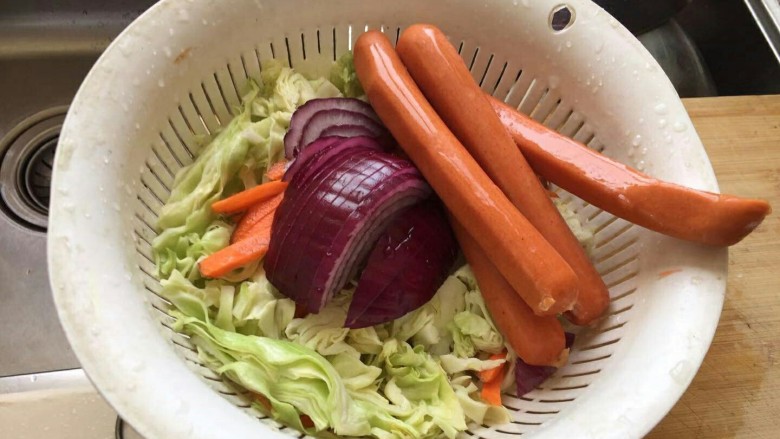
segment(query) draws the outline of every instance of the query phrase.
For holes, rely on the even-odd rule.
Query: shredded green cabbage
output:
[[[205,280],[198,274],[197,262],[228,244],[233,227],[211,212],[211,202],[261,182],[267,166],[283,157],[283,139],[293,111],[311,98],[363,95],[349,54],[335,62],[329,79],[309,79],[279,64],[267,63],[258,82],[249,81],[240,112],[204,147],[192,164],[178,172],[172,192],[158,219],[159,236],[153,241],[153,252],[162,286],[160,294],[174,305],[175,328],[191,336],[202,360],[219,373],[269,401],[273,418],[307,433],[322,435],[372,436],[380,439],[454,437],[471,421],[484,425],[510,422],[507,409],[482,402],[473,374],[502,364],[505,360],[486,360],[486,354],[507,350],[510,368],[514,355],[493,323],[470,267],[463,266],[446,279],[429,303],[392,322],[368,328],[348,329],[343,326],[353,290],[347,289],[336,295],[320,313],[295,319],[295,304],[270,284],[261,266],[248,268],[228,280]],[[566,205],[556,202],[578,238],[586,242],[591,238]],[[300,415],[309,416],[314,427],[305,428]],[[513,385],[511,369],[502,386]],[[255,408],[266,411],[259,402]]]

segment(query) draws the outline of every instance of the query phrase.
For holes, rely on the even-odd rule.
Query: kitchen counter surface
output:
[[[756,231],[729,251],[729,279],[724,307],[712,345],[690,387],[664,420],[648,435],[647,439],[686,438],[709,439],[742,438],[759,439],[780,437],[780,95],[685,99],[684,102],[712,162],[722,192],[767,199],[775,210]]]

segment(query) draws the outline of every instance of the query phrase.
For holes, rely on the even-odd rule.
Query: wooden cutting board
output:
[[[727,293],[722,315],[711,347],[698,373],[687,391],[666,417],[646,438],[653,439],[682,438],[743,438],[747,439],[780,438],[780,95],[768,96],[724,97],[688,99],[684,102],[711,160],[720,185],[721,192],[767,199],[775,210],[756,231],[729,251],[729,273]]]

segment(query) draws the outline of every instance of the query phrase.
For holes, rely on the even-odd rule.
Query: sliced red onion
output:
[[[515,366],[515,379],[517,391],[517,396],[521,397],[537,387],[543,382],[557,371],[557,367],[547,366],[536,366],[527,364],[522,359],[517,358]],[[569,333],[565,333],[566,348],[570,348],[573,344],[576,335]]]
[[[382,124],[373,120],[369,117],[357,112],[339,109],[321,110],[310,117],[303,128],[303,132],[300,140],[296,148],[293,153],[295,155],[306,148],[310,143],[321,137],[325,136],[324,132],[335,127],[348,125],[365,127],[371,137],[387,137],[388,133]]]
[[[369,104],[363,101],[352,98],[325,98],[323,99],[314,99],[301,106],[293,113],[288,131],[285,136],[284,140],[285,148],[285,155],[287,159],[291,159],[295,156],[294,152],[298,149],[303,133],[303,129],[307,125],[310,118],[316,113],[323,110],[339,109],[361,114],[378,123],[381,121]]]
[[[437,199],[415,205],[400,214],[380,237],[372,249],[360,278],[347,315],[345,326],[351,328],[360,328],[379,324],[394,320],[416,309],[429,301],[448,274],[457,254],[457,246],[452,230]]]
[[[375,138],[360,136],[351,138],[335,137],[323,137],[313,142],[294,159],[283,176],[283,181],[290,181],[296,173],[302,170],[309,172],[317,168],[315,165],[308,162],[316,157],[314,161],[323,163],[329,160],[333,156],[337,155],[348,154],[348,150],[355,148],[367,148],[379,150],[383,149]]]
[[[410,162],[369,147],[353,147],[348,154],[333,154],[338,145],[311,156],[307,163],[305,172],[299,171],[292,176],[283,201],[277,211],[268,253],[265,259],[265,267],[269,280],[282,292],[312,312],[317,313],[329,298],[346,284],[382,232],[401,210],[429,196],[431,189]]]
[[[350,125],[337,125],[331,126],[323,130],[320,137],[343,137],[348,138],[362,136],[373,137],[374,133],[368,128],[362,125],[348,124]],[[310,143],[304,150],[312,146]]]

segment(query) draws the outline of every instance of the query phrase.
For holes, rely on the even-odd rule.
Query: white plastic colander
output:
[[[230,120],[239,101],[237,90],[248,77],[257,76],[265,60],[275,58],[309,75],[324,75],[330,65],[366,28],[381,29],[394,42],[403,28],[418,21],[436,24],[451,38],[482,88],[550,127],[652,175],[694,188],[717,191],[717,184],[705,152],[677,95],[658,64],[624,28],[597,6],[586,0],[333,1],[273,0],[192,1],[164,0],[144,14],[116,39],[92,69],[71,106],[60,139],[55,166],[49,230],[49,261],[52,284],[60,318],[73,348],[90,378],[112,406],[146,438],[228,438],[301,436],[249,408],[249,402],[236,387],[201,365],[187,338],[170,330],[169,303],[160,297],[150,250],[157,213],[168,196],[175,172],[193,160],[197,135],[213,133]],[[467,436],[493,439],[520,436],[553,438],[630,438],[644,435],[665,415],[692,380],[713,337],[724,295],[728,252],[667,238],[628,223],[574,198],[573,205],[586,226],[595,230],[595,263],[610,289],[612,303],[606,317],[577,337],[569,362],[539,389],[521,398],[505,394],[504,401],[512,412],[513,423],[491,427],[472,425]],[[573,14],[568,28],[558,32],[551,27],[552,13],[565,5]]]

